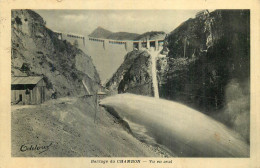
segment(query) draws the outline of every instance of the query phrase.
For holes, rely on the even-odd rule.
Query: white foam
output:
[[[147,131],[158,143],[164,145],[178,156],[193,157],[249,157],[249,145],[246,144],[239,135],[221,123],[207,116],[200,112],[179,103],[150,97],[130,94],[120,94],[114,96],[108,97],[102,100],[100,104],[104,106],[108,106],[114,108],[122,118],[125,118],[134,123],[144,126]]]

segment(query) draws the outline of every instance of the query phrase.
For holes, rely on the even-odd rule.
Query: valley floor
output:
[[[12,106],[12,132],[11,136],[12,140],[12,156],[15,157],[161,157],[166,156],[162,149],[141,142],[135,138],[123,128],[122,124],[101,107],[100,106],[94,124],[95,112],[95,107],[92,102],[94,102],[93,98],[84,98],[67,97],[48,101],[40,105],[16,105]]]

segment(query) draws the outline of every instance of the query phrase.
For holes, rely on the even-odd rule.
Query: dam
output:
[[[54,31],[58,37],[59,40],[65,40],[69,42],[73,45],[75,45],[85,53],[91,57],[96,68],[100,76],[102,83],[106,83],[107,80],[112,77],[112,76],[123,62],[126,54],[134,50],[145,50],[149,49],[156,51],[160,51],[163,47],[164,42],[164,38],[159,38],[151,39],[147,38],[140,40],[118,40],[99,38],[90,37],[90,36],[85,37],[85,36],[73,33],[69,33]]]
[[[87,40],[91,41],[103,43],[103,45],[104,51],[109,45],[107,44],[116,45],[122,45],[124,46],[126,51],[129,52],[135,49],[139,50],[146,49],[154,48],[155,50],[159,50],[163,45],[163,43],[164,39],[148,40],[149,39],[143,40],[117,40],[107,39],[95,38],[89,37],[89,39]]]
[[[74,44],[76,40],[77,41],[79,45],[79,46],[84,47],[86,46],[86,40],[88,43],[91,42],[102,43],[103,47],[104,51],[105,50],[113,45],[123,45],[126,51],[129,52],[135,49],[141,50],[144,49],[148,49],[153,48],[156,50],[160,50],[158,49],[162,48],[164,42],[164,38],[160,39],[155,39],[151,40],[147,38],[144,40],[117,40],[100,38],[96,38],[89,36],[86,38],[82,35],[80,35],[72,33],[66,33],[55,31],[56,34],[57,32],[58,38],[58,39],[62,40],[66,40]]]

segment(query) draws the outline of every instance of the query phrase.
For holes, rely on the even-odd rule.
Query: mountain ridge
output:
[[[134,40],[138,35],[139,37],[139,34],[126,32],[113,32],[104,28],[100,26],[98,27],[93,31],[89,35],[89,37],[98,38],[110,39],[117,40]]]
[[[94,31],[93,30],[91,34],[89,34],[90,37],[99,38],[106,38],[112,34],[113,32],[110,31],[99,26],[100,27],[97,27]]]

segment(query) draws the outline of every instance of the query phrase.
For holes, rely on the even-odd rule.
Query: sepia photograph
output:
[[[250,21],[251,9],[189,9],[111,10],[105,9],[99,10],[77,9],[11,9],[11,82],[11,157],[132,157],[175,158],[179,157],[196,158],[250,158]]]

